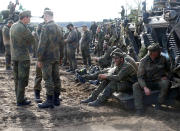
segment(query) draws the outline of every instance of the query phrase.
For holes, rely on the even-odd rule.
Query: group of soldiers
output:
[[[92,65],[91,55],[97,55],[96,61],[101,68],[102,69],[94,74],[83,75],[83,77],[89,80],[98,79],[102,82],[99,85],[86,100],[82,100],[81,103],[88,103],[89,106],[98,106],[102,104],[115,92],[133,92],[137,114],[144,114],[143,99],[143,94],[150,95],[152,90],[160,90],[158,102],[155,108],[160,109],[166,98],[170,84],[170,71],[169,62],[165,57],[161,55],[161,46],[157,43],[153,43],[145,49],[148,51],[141,60],[138,54],[140,47],[139,43],[135,41],[135,37],[138,33],[133,34],[130,30],[127,21],[125,21],[117,26],[121,29],[119,31],[112,25],[98,25],[94,22],[91,26],[89,30],[87,25],[82,25],[82,36],[79,30],[72,24],[67,25],[68,32],[64,34],[62,29],[53,21],[53,13],[48,7],[44,11],[43,16],[44,22],[39,24],[36,30],[32,33],[27,26],[30,22],[31,15],[31,11],[24,11],[19,14],[19,21],[13,24],[13,21],[8,21],[8,24],[3,27],[3,36],[6,52],[5,56],[6,58],[6,69],[11,70],[11,60],[13,64],[13,69],[17,106],[29,105],[31,102],[25,96],[25,87],[28,86],[29,73],[30,69],[30,62],[29,45],[36,43],[36,50],[37,58],[35,82],[34,86],[35,100],[38,104],[38,108],[52,108],[60,105],[60,94],[62,90],[59,69],[59,64],[65,66],[69,62],[69,67],[67,71],[73,74],[75,73],[77,68],[76,52],[79,53],[79,47],[81,51],[83,63],[87,69]],[[41,90],[41,84],[42,78],[45,82],[46,94],[46,101],[42,103],[40,96]],[[95,54],[90,53],[90,46],[94,44],[95,42]]]

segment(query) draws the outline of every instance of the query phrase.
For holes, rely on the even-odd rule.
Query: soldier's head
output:
[[[30,23],[31,13],[30,11],[24,11],[20,13],[19,16],[20,21],[24,24],[26,24]]]
[[[9,20],[7,24],[10,28],[14,22],[13,20]]]
[[[99,33],[101,31],[101,27],[99,25],[97,28],[97,33]]]
[[[87,27],[88,26],[84,25],[83,24],[82,29],[84,32],[87,31]]]
[[[114,62],[116,66],[118,66],[124,63],[124,58],[125,54],[117,51],[113,51],[111,54],[111,58],[112,57]]]
[[[149,54],[152,60],[153,60],[160,56],[161,50],[161,48],[159,44],[158,43],[154,43],[149,46],[148,47]]]
[[[70,29],[70,31],[74,29],[74,27],[72,23],[71,23],[66,26],[69,31]]]
[[[45,22],[48,22],[53,20],[53,12],[50,10],[46,10],[45,9],[44,14],[43,16],[45,17],[43,17]]]

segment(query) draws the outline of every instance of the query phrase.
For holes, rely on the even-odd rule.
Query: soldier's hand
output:
[[[103,74],[99,74],[98,77],[100,80],[106,80],[107,76]]]
[[[42,68],[42,63],[38,61],[37,65],[38,65],[39,68]]]
[[[149,96],[151,93],[150,89],[146,87],[144,87],[144,91],[147,96]]]

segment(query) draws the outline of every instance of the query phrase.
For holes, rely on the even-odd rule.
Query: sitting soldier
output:
[[[122,53],[113,51],[111,55],[112,56],[115,63],[115,67],[108,70],[109,74],[105,74],[105,70],[103,73],[104,74],[99,74],[98,77],[102,81],[98,88],[94,90],[90,97],[87,99],[80,102],[82,103],[88,103],[89,106],[98,106],[105,102],[114,92],[124,92],[132,90],[132,85],[136,82],[137,78],[136,76],[137,74],[137,70],[129,63],[124,60],[124,54]]]
[[[169,64],[165,57],[161,55],[161,49],[159,45],[160,44],[154,43],[148,47],[149,52],[141,61],[139,65],[137,76],[138,76],[138,82],[133,85],[133,90],[135,102],[135,106],[137,115],[141,115],[144,113],[143,104],[143,90],[146,96],[151,95],[151,90],[160,90],[160,92],[158,100],[158,104],[155,105],[156,109],[158,109],[162,106],[160,106],[165,100],[165,98],[168,92],[169,85],[169,81],[167,76],[169,71],[170,71]]]

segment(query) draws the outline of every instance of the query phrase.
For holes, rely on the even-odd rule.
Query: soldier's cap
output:
[[[53,12],[50,10],[45,10],[44,12],[44,16],[45,15],[53,16]]]
[[[22,17],[31,17],[31,11],[30,11],[26,10],[28,11],[22,11],[19,15],[20,19]]]
[[[83,25],[80,27],[87,27],[87,25]]]
[[[66,27],[68,28],[71,27],[69,26],[74,27],[72,23],[69,23]]]
[[[15,22],[12,20],[8,20],[8,24],[13,24]]]
[[[115,52],[123,53],[123,51],[119,48],[115,47],[117,48],[112,51]]]
[[[152,52],[157,51],[161,51],[161,49],[162,49],[158,43],[154,43],[150,45],[149,45],[147,49]]]
[[[113,58],[118,58],[116,57],[120,58],[124,58],[125,54],[120,52],[116,52],[114,50],[111,54],[112,59]]]
[[[45,10],[44,11],[42,16],[40,17],[43,18],[44,18],[44,12],[47,10],[51,10],[51,9],[47,7],[43,9]]]

